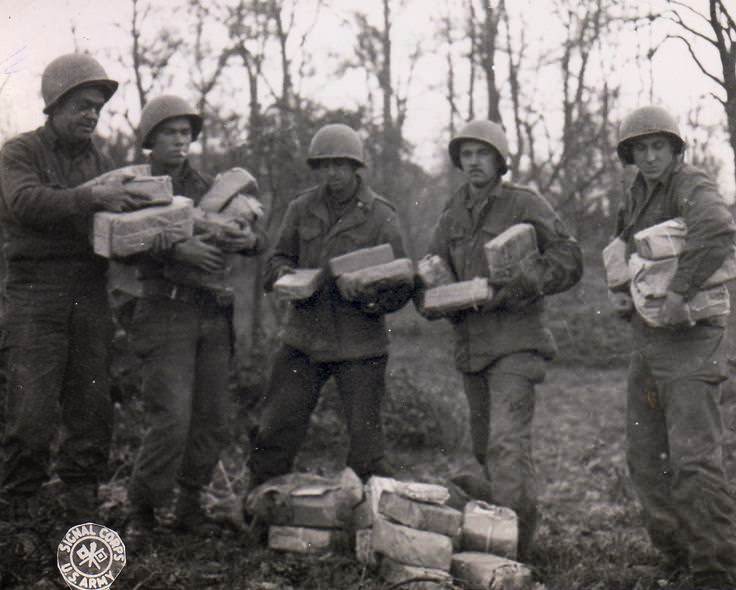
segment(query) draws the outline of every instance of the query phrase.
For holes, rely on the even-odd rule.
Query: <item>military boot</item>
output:
[[[98,507],[97,484],[88,484],[67,484],[59,499],[59,503],[62,510],[62,515],[65,522],[69,527],[88,522],[95,522],[98,516],[97,511]]]
[[[128,551],[132,554],[140,554],[144,549],[151,538],[156,524],[154,508],[149,505],[135,505],[131,509],[128,515],[127,522],[124,530],[123,541]]]
[[[176,504],[175,515],[174,528],[185,533],[192,533],[204,536],[211,536],[217,533],[220,529],[217,525],[207,514],[200,501],[200,489],[182,487]]]

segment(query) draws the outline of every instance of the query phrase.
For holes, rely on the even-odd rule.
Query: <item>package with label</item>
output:
[[[378,291],[414,283],[414,270],[412,261],[407,258],[401,258],[390,262],[369,267],[359,270],[342,274],[336,281],[339,290],[343,297],[349,299],[350,292],[363,293],[370,289]]]
[[[287,524],[318,527],[340,527],[349,526],[353,508],[363,500],[363,486],[361,481],[351,469],[347,468],[334,477],[325,477],[307,473],[291,473],[271,479],[254,489],[247,497],[247,508],[248,512],[271,524]]]
[[[357,250],[330,259],[328,263],[330,274],[334,277],[338,277],[344,274],[360,270],[366,268],[390,262],[394,260],[394,254],[392,246],[387,243],[376,246]]]
[[[518,540],[518,519],[516,513],[509,508],[491,505],[479,500],[470,501],[465,507],[462,528],[462,546],[465,551],[476,551],[498,555],[512,559],[516,559]]]
[[[417,264],[417,275],[425,288],[430,288],[453,283],[455,280],[451,271],[443,259],[437,255],[428,255],[419,260]]]
[[[375,552],[405,564],[449,571],[453,550],[451,538],[441,534],[418,530],[389,522],[382,517],[378,517],[373,524],[373,548]]]
[[[230,201],[239,193],[245,193],[254,195],[258,193],[258,187],[256,179],[246,169],[236,167],[228,170],[217,175],[211,187],[199,202],[198,206],[206,211],[221,212],[227,207]]]
[[[324,273],[322,269],[297,269],[283,275],[273,284],[273,290],[280,298],[291,301],[296,301],[308,299],[318,291],[324,280]]]
[[[674,218],[641,230],[633,235],[637,254],[645,259],[656,260],[677,256],[682,253],[687,236],[687,226],[682,218]]]
[[[603,261],[606,277],[607,286],[609,290],[616,291],[626,287],[630,280],[630,276],[629,269],[626,257],[626,242],[622,239],[617,237],[606,246],[603,251]]]
[[[193,236],[193,205],[191,199],[175,196],[169,205],[148,207],[134,211],[121,213],[99,212],[94,214],[92,240],[95,253],[108,258],[129,256],[149,250],[156,236],[163,230],[175,235],[178,240]]]
[[[471,590],[526,590],[531,587],[533,580],[531,570],[521,563],[492,554],[472,552],[463,552],[453,555],[451,570],[452,576],[462,582],[464,588]]]
[[[384,556],[381,560],[379,573],[385,582],[395,587],[408,590],[439,590],[445,587],[452,582],[452,577],[445,571],[438,569],[407,565]]]
[[[319,555],[337,551],[345,551],[349,546],[349,539],[346,531],[338,529],[323,529],[287,526],[270,526],[268,533],[268,545],[269,549],[306,554]]]
[[[109,261],[107,277],[107,287],[110,292],[118,292],[137,297],[150,297],[166,295],[171,292],[171,284],[159,276],[148,275],[144,265],[114,260]]]
[[[489,270],[489,282],[493,285],[502,285],[508,282],[514,275],[522,259],[529,255],[538,251],[536,233],[533,226],[527,223],[520,223],[513,225],[484,245],[484,250]]]
[[[379,501],[379,513],[390,520],[412,528],[438,533],[454,538],[460,534],[463,518],[463,514],[459,511],[444,505],[417,501],[405,497],[393,492],[383,492]]]
[[[462,310],[477,309],[492,299],[493,289],[485,278],[477,277],[471,280],[458,282],[429,289],[424,293],[423,309],[428,312],[441,313],[451,313]]]

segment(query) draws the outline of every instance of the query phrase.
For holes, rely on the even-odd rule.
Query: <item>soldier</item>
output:
[[[449,155],[454,165],[462,171],[466,181],[450,198],[435,228],[428,254],[441,256],[458,281],[490,276],[483,245],[514,224],[527,223],[534,227],[540,253],[521,265],[509,282],[498,290],[491,300],[476,310],[461,312],[449,316],[456,333],[455,363],[462,376],[469,407],[473,454],[489,476],[492,501],[514,509],[520,518],[519,555],[523,560],[529,556],[537,519],[536,490],[531,443],[531,433],[534,408],[534,386],[545,378],[545,361],[555,357],[556,348],[552,335],[542,324],[543,297],[569,289],[580,279],[582,268],[580,249],[546,200],[529,188],[500,181],[508,169],[509,147],[502,126],[490,121],[476,120],[467,124],[449,143]]]
[[[736,508],[725,477],[722,462],[723,429],[719,405],[720,385],[727,375],[724,351],[726,317],[722,316],[691,323],[687,303],[732,251],[736,228],[714,182],[704,172],[682,161],[685,142],[672,115],[660,107],[648,106],[634,110],[621,121],[617,151],[622,164],[636,166],[638,172],[628,188],[618,218],[616,235],[626,242],[627,257],[635,250],[633,236],[636,232],[672,218],[683,217],[688,233],[675,275],[669,286],[659,317],[664,327],[650,327],[633,309],[632,299],[626,291],[613,294],[614,303],[621,316],[632,317],[633,347],[629,371],[627,407],[627,459],[631,477],[643,507],[646,526],[653,544],[663,555],[662,571],[669,575],[681,566],[689,566],[695,588],[732,588],[736,583]]]
[[[8,519],[24,519],[48,476],[51,444],[60,422],[64,429],[55,469],[66,488],[61,497],[69,527],[95,515],[97,483],[105,479],[112,424],[112,406],[109,393],[108,352],[112,334],[112,321],[106,293],[106,260],[94,254],[88,237],[94,211],[128,211],[144,204],[144,199],[128,194],[121,183],[89,187],[79,186],[113,167],[91,140],[103,107],[119,86],[91,56],[70,53],[53,60],[42,74],[41,89],[48,121],[42,127],[10,139],[0,151],[0,218],[5,236],[4,255],[7,263],[5,324],[8,352],[8,381],[5,434],[3,441],[2,505]]]
[[[221,450],[227,441],[228,383],[233,340],[233,299],[222,279],[226,252],[255,255],[265,248],[265,237],[259,229],[246,228],[242,235],[235,236],[225,244],[212,242],[200,234],[179,242],[166,237],[157,246],[156,253],[143,262],[145,281],[155,281],[157,287],[136,302],[131,329],[134,348],[142,357],[143,388],[149,425],[135,463],[128,489],[131,510],[125,538],[133,550],[140,549],[155,525],[154,509],[169,500],[177,480],[180,487],[175,514],[175,527],[184,532],[212,532],[200,501],[200,492],[209,482]],[[197,205],[211,186],[212,181],[193,169],[187,157],[191,142],[197,139],[203,124],[202,118],[184,99],[171,95],[164,95],[149,101],[141,115],[139,135],[143,148],[150,150],[151,173],[155,175],[167,174],[172,178],[175,194],[188,197]],[[165,282],[174,266],[187,270],[184,274]]]
[[[332,375],[335,379],[345,412],[350,439],[347,463],[363,480],[373,474],[388,475],[390,469],[384,457],[384,442],[380,411],[385,388],[388,341],[384,315],[402,307],[411,295],[413,285],[370,293],[357,293],[354,301],[342,298],[334,280],[329,280],[310,299],[292,304],[289,309],[280,347],[275,356],[269,386],[265,396],[262,414],[250,457],[251,487],[289,471],[306,434],[311,414],[318,401],[321,388]],[[265,287],[269,291],[277,279],[297,268],[324,268],[331,258],[362,248],[388,243],[399,258],[405,254],[396,214],[392,205],[372,191],[358,171],[365,165],[362,141],[354,130],[344,124],[330,124],[319,129],[311,141],[307,161],[319,177],[319,185],[300,194],[289,204],[274,249],[265,266]]]

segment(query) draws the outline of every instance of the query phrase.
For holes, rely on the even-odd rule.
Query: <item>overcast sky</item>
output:
[[[72,0],[0,0],[0,14],[7,18],[0,37],[0,137],[35,127],[43,122],[40,88],[40,76],[46,64],[58,55],[75,50],[70,28],[74,24],[80,47],[97,55],[112,77],[125,78],[127,73],[109,57],[109,48],[129,42],[114,24],[128,19],[130,9],[128,1]],[[432,166],[442,157],[446,143],[447,107],[443,98],[444,56],[438,52],[429,52],[419,63],[409,94],[410,107],[406,127],[406,135],[416,146],[415,156],[423,165]],[[692,63],[684,49],[676,43],[670,43],[655,56],[652,66],[653,98],[682,116],[697,103],[705,105],[707,122],[722,122],[725,116],[719,104],[703,96],[712,89]],[[349,52],[353,43],[352,32],[341,23],[354,9],[369,10],[378,18],[381,6],[380,0],[342,0],[320,14],[317,28],[311,38],[310,51],[316,60],[336,61],[335,55]],[[433,21],[447,6],[446,0],[408,0],[405,10],[396,13],[394,20],[394,53],[398,71],[419,37],[429,34],[435,26]],[[306,95],[329,106],[354,106],[366,99],[362,79],[357,73],[337,79],[318,78],[306,81],[303,90]],[[530,39],[552,34],[545,0],[517,0],[507,4],[521,13]],[[634,108],[642,99],[642,89],[649,84],[649,73],[632,70],[622,71],[622,110]],[[724,141],[719,154],[726,166],[722,180],[729,193],[733,191],[732,158]],[[647,35],[629,42],[628,52],[647,50]],[[124,90],[114,97],[118,107],[132,95]],[[718,66],[714,56],[705,55],[705,60],[718,73]],[[701,9],[707,5],[707,0],[689,0],[694,7]],[[158,7],[176,0],[157,0]],[[611,60],[623,59],[622,55],[612,52]],[[549,92],[557,92],[553,86],[548,86]],[[627,50],[625,42],[618,52]],[[649,0],[649,6],[660,0]]]

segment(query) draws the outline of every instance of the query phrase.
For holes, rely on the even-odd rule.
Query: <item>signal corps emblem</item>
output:
[[[85,523],[71,528],[62,539],[57,549],[57,565],[64,580],[69,587],[77,590],[100,589],[109,589],[127,562],[124,544],[117,532],[103,526],[92,523]]]

